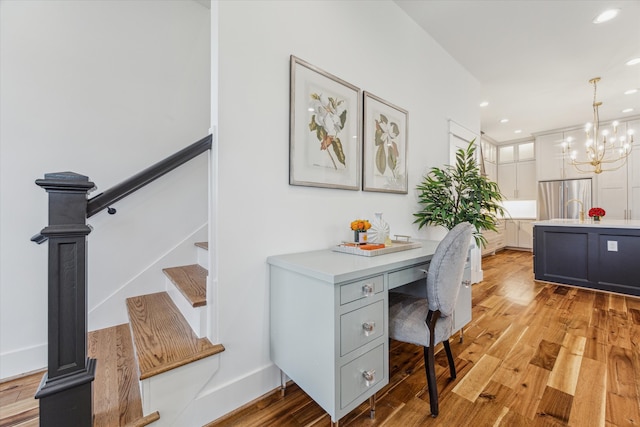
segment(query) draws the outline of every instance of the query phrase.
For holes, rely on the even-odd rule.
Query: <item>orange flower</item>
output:
[[[359,219],[355,219],[357,220],[352,221],[350,225],[351,230],[358,231],[366,231],[371,228],[371,225],[368,220]]]

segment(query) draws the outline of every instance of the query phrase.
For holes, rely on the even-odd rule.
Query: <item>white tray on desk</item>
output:
[[[363,250],[356,246],[347,246],[344,244],[336,245],[331,248],[332,251],[345,253],[362,256],[366,256],[370,257],[412,249],[418,248],[422,246],[422,244],[418,242],[413,242],[393,240],[391,245],[383,248],[370,250]]]

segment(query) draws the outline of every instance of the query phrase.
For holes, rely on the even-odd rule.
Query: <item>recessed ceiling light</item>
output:
[[[626,65],[631,66],[638,64],[640,64],[640,57],[629,60],[625,63]]]
[[[636,88],[632,89],[630,89],[624,92],[625,95],[628,95],[633,94],[638,92],[638,89]]]
[[[500,120],[500,123],[507,123],[509,120],[510,119],[504,118]]]
[[[616,17],[620,11],[620,9],[610,9],[602,12],[594,18],[592,22],[595,24],[598,24],[606,22]]]
[[[519,134],[522,133],[522,130],[519,129],[514,131],[515,134]]]
[[[488,103],[490,102],[484,101],[480,103],[479,106],[482,107],[486,107],[490,104]]]
[[[627,108],[623,110],[622,109],[622,113],[629,113],[634,111],[634,109],[632,108]]]

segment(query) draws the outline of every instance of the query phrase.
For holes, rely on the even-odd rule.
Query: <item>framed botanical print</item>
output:
[[[290,61],[290,159],[289,184],[294,185],[360,190],[361,174],[361,93],[360,89],[292,55]]]
[[[365,91],[364,95],[363,150],[363,191],[371,191],[408,194],[407,162],[408,130],[408,112],[370,93]]]

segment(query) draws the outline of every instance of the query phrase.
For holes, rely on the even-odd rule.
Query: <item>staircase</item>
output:
[[[198,255],[198,264],[167,268],[163,270],[167,278],[165,291],[126,299],[129,323],[90,332],[88,339],[89,357],[97,359],[96,377],[93,386],[94,427],[135,427],[148,425],[161,426],[180,425],[180,415],[214,374],[218,366],[218,358],[214,356],[224,351],[223,345],[211,343],[206,336],[207,325],[206,300],[207,257],[208,243],[196,243]]]

